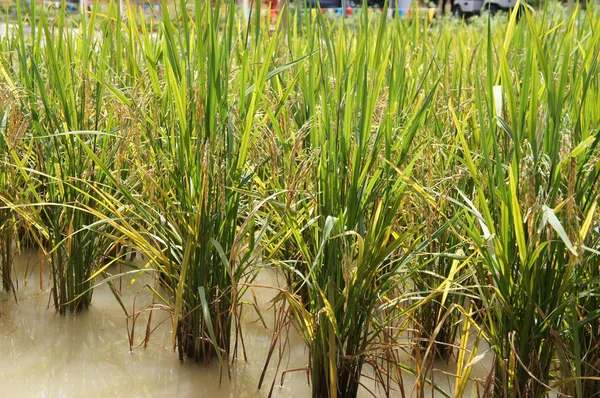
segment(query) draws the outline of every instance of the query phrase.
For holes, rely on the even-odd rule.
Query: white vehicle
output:
[[[477,14],[484,10],[489,10],[489,12],[493,14],[499,11],[508,11],[515,7],[517,0],[455,0],[455,1],[452,7],[452,13],[459,17]]]

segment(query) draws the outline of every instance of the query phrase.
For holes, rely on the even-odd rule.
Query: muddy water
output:
[[[139,312],[134,331],[134,349],[130,351],[128,333],[132,326],[106,284],[95,289],[91,310],[76,315],[62,316],[56,314],[49,304],[49,281],[43,277],[41,291],[38,256],[34,251],[17,257],[15,270],[19,287],[16,293],[18,304],[10,293],[0,293],[0,390],[4,396],[19,397],[208,397],[266,397],[275,375],[275,366],[270,367],[262,390],[256,390],[269,348],[272,334],[273,311],[268,304],[275,293],[274,289],[254,288],[256,299],[269,329],[265,329],[255,312],[248,306],[243,312],[244,340],[249,361],[237,360],[232,367],[231,379],[221,373],[217,362],[206,366],[188,361],[181,364],[173,351],[170,313],[156,308],[152,313],[152,332],[147,349],[143,344],[149,312],[146,307],[152,303],[152,293],[143,286],[154,283],[149,275],[122,281],[122,300],[129,313]],[[282,370],[306,368],[307,352],[299,337],[292,333],[284,352],[273,392],[274,397],[310,397],[310,389],[305,371],[286,372],[284,384],[280,385]],[[439,364],[435,373],[435,381],[446,389],[453,385],[452,377],[446,374],[455,372],[454,365]],[[263,270],[256,281],[257,285],[274,286],[280,284],[281,277],[274,270]],[[413,379],[406,375],[404,379],[406,396],[414,396]],[[366,387],[377,395],[382,395],[367,378],[363,378]],[[473,373],[473,377],[485,377],[486,369],[480,365]],[[360,397],[371,396],[363,387]],[[490,365],[487,357],[482,365]],[[442,396],[430,392],[426,396]],[[392,396],[401,396],[398,391]]]

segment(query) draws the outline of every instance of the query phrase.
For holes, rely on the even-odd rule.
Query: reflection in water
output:
[[[231,380],[221,373],[217,361],[207,366],[187,361],[181,365],[172,347],[171,318],[167,311],[154,310],[152,317],[153,332],[147,348],[142,348],[149,312],[143,312],[135,324],[134,352],[130,353],[126,316],[106,284],[96,289],[90,310],[76,315],[59,316],[49,305],[49,284],[45,276],[40,291],[38,255],[33,251],[16,257],[15,272],[18,276],[17,304],[11,294],[2,292],[0,296],[0,390],[3,396],[20,397],[167,397],[266,397],[274,378],[275,358],[260,392],[257,387],[271,341],[271,331],[264,328],[254,310],[247,305],[243,312],[244,339],[248,362],[239,359],[232,366]],[[311,392],[304,371],[286,373],[284,386],[279,386],[282,370],[304,368],[308,361],[304,343],[292,333],[276,379],[273,397],[309,397]],[[152,303],[152,293],[142,287],[152,279],[149,275],[143,275],[128,287],[128,281],[123,281],[123,302],[130,313],[137,293],[136,306],[138,310]],[[268,303],[275,294],[273,289],[257,288],[253,291],[269,328],[273,322],[273,310]],[[279,286],[277,275],[273,270],[263,270],[256,281],[256,285]],[[449,378],[440,371],[435,382],[448,386]],[[413,380],[405,377],[405,393],[410,397]],[[485,377],[485,368],[476,369],[477,377]],[[366,377],[364,382],[371,391],[376,391]],[[454,372],[454,366],[444,366],[448,372]],[[371,396],[364,388],[359,396]],[[488,368],[490,360],[485,361]]]

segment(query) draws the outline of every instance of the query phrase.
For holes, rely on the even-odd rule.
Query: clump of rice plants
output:
[[[247,163],[253,120],[260,105],[259,99],[268,78],[269,62],[264,62],[250,78],[248,54],[242,61],[242,72],[230,82],[232,56],[256,42],[256,58],[273,53],[276,36],[266,41],[240,41],[242,31],[234,30],[236,10],[232,3],[211,4],[196,2],[193,17],[181,12],[182,26],[164,18],[155,42],[145,41],[140,55],[146,64],[143,71],[135,69],[139,79],[151,85],[153,92],[143,98],[145,106],[137,106],[134,91],[124,94],[115,86],[107,85],[119,107],[133,115],[142,115],[142,119],[124,120],[119,127],[130,137],[120,156],[120,175],[113,174],[111,167],[88,146],[87,152],[110,183],[102,191],[102,208],[93,212],[109,224],[121,243],[141,252],[148,260],[147,267],[154,267],[168,292],[173,316],[174,342],[183,361],[184,355],[205,363],[216,357],[224,366],[237,349],[231,346],[232,331],[241,333],[236,318],[238,301],[245,289],[239,283],[251,281],[258,268],[254,266],[253,252],[257,244],[252,220],[254,209],[241,199],[249,189],[253,174]],[[129,12],[131,26],[136,26],[134,13]],[[223,22],[223,32],[215,30]],[[254,34],[261,37],[259,25]],[[130,40],[136,40],[135,33],[131,33]]]
[[[465,218],[467,231],[486,263],[476,273],[484,305],[487,331],[496,354],[495,394],[499,396],[537,397],[546,393],[551,386],[556,358],[563,378],[571,374],[571,358],[566,346],[566,335],[572,333],[563,326],[569,316],[570,303],[575,299],[574,270],[597,255],[585,250],[579,242],[587,237],[589,228],[584,221],[593,213],[598,196],[597,165],[592,161],[600,136],[597,129],[584,127],[583,120],[593,120],[585,109],[593,90],[589,86],[590,79],[598,74],[597,51],[583,66],[568,57],[554,58],[547,56],[544,41],[557,42],[564,54],[570,54],[574,45],[576,13],[571,13],[559,40],[549,31],[548,22],[536,23],[532,15],[526,14],[526,21],[517,25],[513,16],[508,26],[504,43],[497,48],[498,68],[493,65],[494,44],[488,31],[488,49],[487,82],[476,85],[476,110],[480,118],[479,142],[469,139],[460,119],[454,119],[462,148],[464,164],[475,184],[473,192],[459,192],[459,199],[468,211]],[[513,52],[523,59],[512,69],[507,54]],[[514,89],[515,79],[520,79],[519,91]],[[502,86],[501,91],[491,87],[497,83]],[[564,95],[568,85],[570,95]]]
[[[13,258],[20,246],[20,239],[19,232],[23,230],[24,225],[17,213],[12,210],[12,206],[20,204],[27,195],[23,187],[24,180],[19,172],[19,168],[14,166],[13,161],[19,158],[22,148],[22,140],[31,124],[29,118],[21,112],[20,104],[13,100],[14,90],[7,84],[0,87],[0,227],[0,272],[2,276],[2,286],[5,291],[15,291],[12,279],[12,268]]]
[[[16,74],[17,79],[9,80],[10,93],[15,97],[13,105],[29,123],[16,140],[7,163],[19,170],[14,174],[22,180],[20,203],[16,203],[14,193],[7,202],[31,230],[37,230],[37,240],[45,251],[52,278],[52,297],[56,310],[63,313],[86,309],[91,303],[94,267],[99,264],[107,241],[92,226],[97,219],[83,208],[93,201],[94,191],[89,187],[102,184],[102,178],[97,175],[94,162],[86,154],[83,147],[89,147],[108,159],[114,149],[90,130],[101,127],[92,117],[103,98],[92,95],[93,86],[88,75],[95,64],[87,43],[75,34],[63,11],[57,18],[55,25],[47,20],[42,8],[37,15],[34,7],[31,16],[32,30],[29,36],[25,36],[22,20],[17,36],[11,38],[18,61],[8,63],[8,72]],[[88,39],[84,21],[79,27],[83,35]],[[64,68],[77,59],[77,68]]]
[[[411,144],[419,125],[427,116],[437,85],[431,82],[426,94],[412,100],[411,113],[401,120],[393,116],[400,113],[400,98],[406,95],[400,73],[389,65],[403,57],[400,37],[387,27],[385,17],[377,25],[369,20],[368,13],[364,12],[356,41],[351,38],[356,33],[340,24],[332,29],[324,18],[306,15],[305,33],[311,39],[303,51],[316,52],[321,57],[309,57],[304,70],[309,76],[299,76],[299,85],[304,103],[291,105],[299,108],[294,120],[295,130],[305,132],[296,138],[287,134],[275,117],[271,118],[282,150],[291,154],[292,161],[283,160],[283,180],[265,181],[263,185],[275,191],[283,185],[286,206],[274,205],[273,210],[278,211],[283,228],[274,235],[271,252],[292,242],[297,251],[292,258],[281,258],[281,253],[271,253],[289,276],[291,294],[283,294],[292,308],[310,351],[311,384],[314,397],[355,397],[358,393],[363,366],[369,364],[378,371],[377,360],[387,351],[376,347],[390,337],[389,325],[399,314],[392,309],[399,308],[402,296],[396,296],[406,279],[405,260],[411,252],[414,232],[411,225],[403,225],[404,193],[410,181],[413,164],[410,159]],[[384,83],[389,84],[386,102],[380,102]],[[302,170],[303,181],[292,177],[293,170]],[[388,41],[394,43],[391,52],[385,51],[382,44]],[[429,74],[425,70],[420,78],[427,79]],[[378,37],[373,43],[368,37]]]
[[[0,270],[2,278],[2,285],[4,290],[8,291],[12,289],[11,273],[12,259],[12,232],[13,220],[11,210],[6,207],[4,203],[0,202],[2,208],[0,208]],[[0,192],[8,193],[11,188],[10,179],[9,168],[7,164],[8,158],[8,147],[9,115],[6,110],[1,116],[2,120],[0,123]],[[0,102],[0,109],[10,109],[5,104],[6,99],[4,97]]]

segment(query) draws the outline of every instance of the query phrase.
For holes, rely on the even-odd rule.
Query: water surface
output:
[[[274,313],[270,301],[277,291],[267,288],[254,288],[254,295],[246,295],[247,302],[255,298],[269,329],[265,328],[254,310],[245,305],[243,313],[244,339],[248,361],[236,360],[231,368],[231,380],[221,370],[216,361],[206,366],[192,361],[179,362],[177,354],[173,351],[171,315],[168,311],[153,309],[151,326],[153,330],[148,346],[144,349],[144,338],[153,294],[144,285],[154,283],[151,275],[143,275],[130,284],[130,280],[123,280],[115,285],[121,288],[123,302],[129,313],[139,311],[134,330],[134,348],[130,351],[128,326],[133,327],[106,284],[95,289],[91,309],[75,315],[63,316],[56,314],[50,303],[50,285],[45,271],[40,284],[39,256],[34,250],[17,256],[15,266],[17,277],[16,304],[12,293],[0,293],[0,390],[9,397],[208,397],[267,397],[272,381],[276,380],[273,397],[311,397],[305,370],[308,360],[304,342],[293,332],[284,348],[279,371],[275,379],[276,355],[273,359],[261,391],[257,387],[271,342]],[[453,378],[443,372],[454,373],[454,364],[436,364],[436,382],[448,389]],[[256,285],[277,286],[282,284],[282,277],[271,269],[264,269],[257,278]],[[416,396],[412,388],[415,380],[408,375],[404,379],[406,396]],[[380,397],[384,395],[368,378],[363,378],[366,387]],[[474,373],[474,377],[485,377],[487,358]],[[296,371],[286,373],[284,385],[280,386],[281,372],[287,369]],[[372,396],[363,388],[360,397]],[[392,396],[401,397],[400,391],[395,391]],[[430,393],[426,396],[443,396]]]

